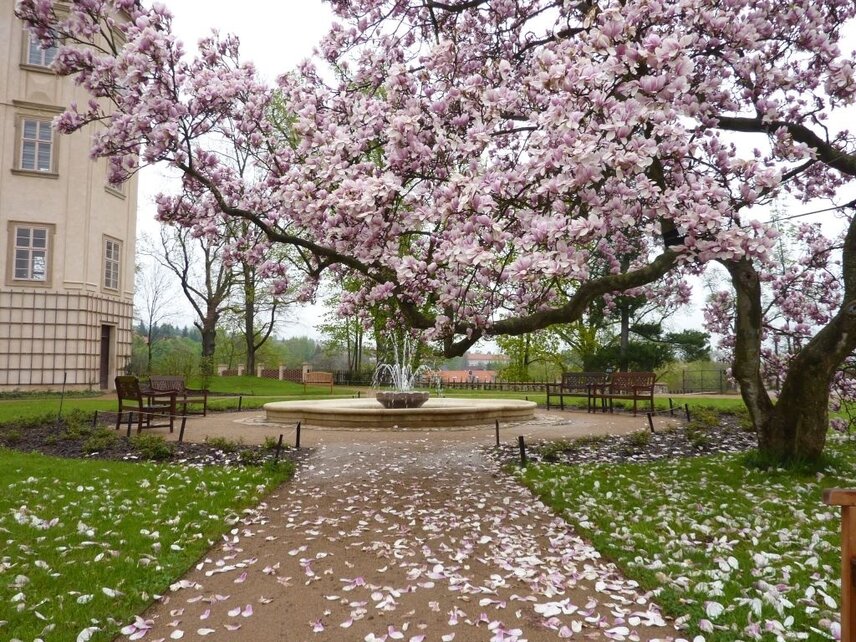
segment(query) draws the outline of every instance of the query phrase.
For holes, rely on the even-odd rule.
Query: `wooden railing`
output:
[[[824,503],[831,506],[841,506],[841,526],[841,594],[840,598],[841,612],[841,642],[856,642],[856,594],[854,566],[856,562],[856,490],[840,489],[826,489],[823,494]]]

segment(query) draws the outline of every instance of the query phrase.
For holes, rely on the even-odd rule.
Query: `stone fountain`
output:
[[[273,402],[264,405],[267,422],[293,424],[297,422],[314,427],[356,430],[399,429],[439,429],[483,426],[495,422],[524,421],[533,418],[536,404],[528,401],[499,399],[430,398],[429,393],[413,390],[421,375],[429,371],[428,366],[412,367],[413,357],[409,344],[405,344],[401,354],[396,351],[394,364],[379,364],[373,378],[373,388],[377,388],[383,380],[393,384],[393,390],[375,392],[375,398],[362,399],[358,398]]]
[[[378,364],[375,370],[372,383],[372,388],[379,388],[383,380],[387,377],[393,386],[393,391],[378,391],[375,396],[377,400],[385,409],[419,408],[427,402],[430,396],[428,392],[414,391],[414,385],[423,374],[427,374],[430,370],[425,364],[414,368],[412,365],[415,361],[412,343],[405,337],[400,355],[397,343],[393,343],[394,355],[394,364]]]

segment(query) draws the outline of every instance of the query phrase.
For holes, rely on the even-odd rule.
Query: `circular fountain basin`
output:
[[[386,391],[376,393],[376,399],[385,409],[414,408],[418,408],[424,405],[430,397],[428,392],[412,391],[405,392],[399,391]]]
[[[390,428],[409,429],[473,426],[489,424],[497,420],[505,422],[527,420],[533,418],[536,407],[534,402],[516,400],[488,399],[432,398],[419,408],[384,408],[374,399],[341,399],[273,402],[264,405],[267,421],[275,423],[294,423],[299,421],[303,424],[322,427],[354,429]]]

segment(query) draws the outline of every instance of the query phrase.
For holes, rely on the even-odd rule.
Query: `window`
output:
[[[22,117],[21,122],[21,140],[19,169],[28,171],[45,172],[53,172],[53,154],[54,150],[53,131],[51,121],[43,119],[28,117]]]
[[[32,66],[45,68],[50,67],[57,55],[58,49],[54,45],[43,49],[37,37],[25,30],[25,44],[26,48],[25,55],[25,64]]]
[[[44,282],[48,282],[49,231],[48,227],[27,226],[19,225],[14,227],[14,259],[13,276],[14,280],[18,280]]]
[[[119,290],[119,284],[121,247],[120,242],[112,239],[106,238],[104,246],[104,289]]]
[[[127,182],[123,182],[116,184],[112,183],[108,180],[105,186],[106,190],[115,196],[125,198],[127,194],[126,187]]]

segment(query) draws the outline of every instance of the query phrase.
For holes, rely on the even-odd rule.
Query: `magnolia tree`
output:
[[[762,339],[759,284],[776,234],[744,213],[786,189],[802,200],[833,196],[856,172],[849,134],[832,133],[826,122],[833,112],[852,105],[856,88],[852,63],[838,51],[841,33],[856,11],[853,0],[582,0],[334,0],[340,20],[320,45],[317,57],[267,87],[239,57],[237,39],[212,34],[191,57],[172,33],[170,13],[160,4],[147,8],[136,0],[19,0],[18,12],[43,40],[63,43],[55,69],[75,76],[94,96],[89,105],[72,105],[56,122],[67,133],[96,122],[93,154],[110,159],[111,180],[122,181],[142,164],[165,162],[182,171],[185,194],[160,198],[162,216],[202,234],[215,232],[218,218],[239,217],[264,231],[269,242],[289,245],[303,270],[302,295],[310,298],[322,273],[357,278],[363,287],[341,300],[344,314],[378,303],[393,303],[408,324],[443,344],[446,355],[460,354],[485,335],[516,335],[579,319],[595,298],[640,288],[720,260],[731,273],[736,291],[736,362],[734,370],[765,450],[774,456],[818,456],[824,446],[827,389],[837,366],[856,345],[856,269],[847,257],[856,236],[850,233],[844,259],[843,305],[797,357],[805,362],[788,372],[781,400],[774,406],[764,389],[759,367]],[[248,154],[254,171],[245,173],[217,153],[224,141]],[[203,210],[178,207],[175,201],[203,193],[217,206]],[[758,140],[756,150],[735,146],[733,131]],[[288,286],[280,265],[264,261],[259,267]],[[288,109],[288,136],[283,135],[281,105]],[[253,246],[250,257],[263,257],[262,247]]]

